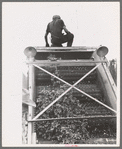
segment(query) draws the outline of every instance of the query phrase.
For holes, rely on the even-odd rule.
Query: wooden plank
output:
[[[29,121],[29,122],[33,122],[46,121],[60,120],[66,120],[79,119],[92,119],[96,118],[94,119],[99,118],[116,118],[116,115],[90,115],[92,116],[88,116],[74,117],[68,117],[54,118],[40,119],[36,119],[32,120],[34,119],[30,120]]]

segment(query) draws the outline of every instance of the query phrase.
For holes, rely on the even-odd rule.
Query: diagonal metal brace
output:
[[[75,86],[87,76],[99,66],[101,64],[99,64],[96,66],[85,75],[80,79],[73,85],[72,85],[58,77],[44,69],[34,64],[33,63],[34,66],[49,74],[54,77],[61,81],[70,86],[70,88],[69,88],[56,99],[43,110],[34,118],[32,119],[34,120],[38,118],[40,116],[49,108],[63,96],[69,91],[73,88],[82,93],[89,97],[97,102],[101,104],[112,111],[116,113],[116,111],[110,107],[101,102],[88,94],[75,87]]]
[[[76,87],[74,86],[73,88],[85,95],[94,100],[100,104],[104,106],[112,111],[116,113],[116,111],[110,107],[101,102],[95,98],[91,96],[83,91],[82,91]],[[47,73],[61,81],[70,86],[72,86],[72,85],[62,79],[58,77],[46,70],[41,67],[40,67],[36,65],[33,65],[36,67]],[[100,64],[97,65],[92,69],[85,75],[82,77],[82,81],[84,78],[84,76],[85,78],[87,74],[88,75],[97,68]],[[81,80],[80,79],[80,81],[81,81]]]
[[[40,116],[49,108],[55,103],[69,91],[73,88],[82,80],[86,77],[100,65],[99,63],[98,65],[91,70],[85,75],[81,78],[74,84],[73,85],[69,84],[71,87],[69,88],[57,98],[51,103],[43,110],[38,114],[36,114],[38,115],[33,118],[34,121],[36,119]],[[46,70],[34,64],[33,63],[34,66],[44,71],[46,71]],[[56,75],[54,75],[50,73],[50,75],[54,76]],[[56,77],[57,79],[59,78],[57,77]],[[48,70],[47,72],[49,73]]]

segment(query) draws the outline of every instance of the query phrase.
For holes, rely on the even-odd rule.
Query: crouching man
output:
[[[49,32],[51,35],[51,41],[52,45],[50,46],[55,47],[62,47],[62,44],[67,42],[67,47],[71,47],[73,42],[74,35],[68,31],[68,30],[65,25],[63,21],[60,17],[59,15],[54,15],[53,18],[52,22],[51,22],[47,25],[46,34],[45,32],[45,37],[46,47],[49,47],[48,38],[47,39]],[[65,35],[61,32],[64,30],[66,34]]]

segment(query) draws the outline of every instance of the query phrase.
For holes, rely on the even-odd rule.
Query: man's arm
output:
[[[57,22],[56,22],[61,29],[65,29],[63,30],[67,33],[70,33],[66,27],[63,20],[62,19],[58,19]]]
[[[49,47],[48,38],[47,37],[49,32],[47,32],[46,31],[45,36],[46,47]]]
[[[44,38],[45,36],[46,47],[49,47],[48,38],[48,33],[50,32],[50,28],[48,23],[46,31]]]
[[[66,33],[70,33],[66,27],[67,26],[63,26],[63,28]]]

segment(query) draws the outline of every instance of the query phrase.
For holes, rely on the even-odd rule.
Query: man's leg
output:
[[[68,38],[67,47],[71,47],[73,42],[74,36],[73,34],[69,33],[67,34]]]
[[[52,38],[51,41],[52,44],[51,47],[62,47],[61,40],[60,39]]]
[[[67,42],[67,47],[71,47],[73,42],[74,36],[72,33],[67,33],[69,34],[64,35],[61,40],[63,44],[64,43]]]
[[[62,44],[60,44],[52,43],[51,47],[63,47]]]

